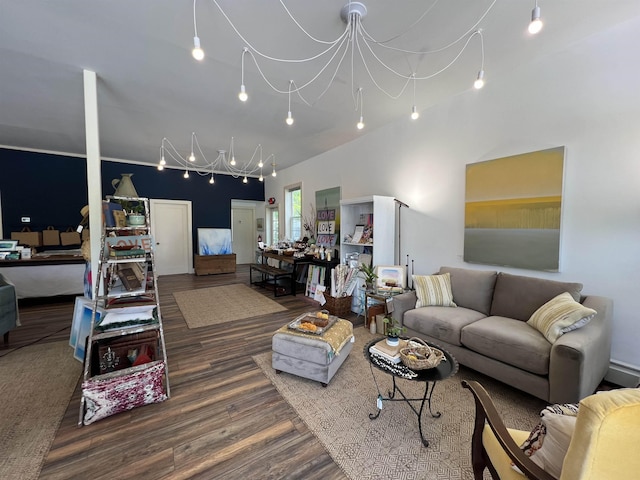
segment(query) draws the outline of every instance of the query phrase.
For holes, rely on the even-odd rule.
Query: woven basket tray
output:
[[[402,363],[406,366],[414,370],[420,370],[434,368],[438,366],[444,359],[444,354],[441,350],[431,347],[423,340],[417,337],[412,337],[408,342],[406,347],[400,348],[400,355]]]

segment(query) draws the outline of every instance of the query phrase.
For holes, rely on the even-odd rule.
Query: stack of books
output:
[[[388,360],[396,364],[401,362],[400,353],[400,349],[406,345],[406,340],[400,340],[399,345],[394,347],[390,346],[386,343],[386,338],[373,345],[369,348],[369,352],[374,354],[379,355]]]
[[[109,255],[111,259],[118,259],[137,258],[141,258],[145,257],[145,250],[141,248],[119,249],[109,248]]]

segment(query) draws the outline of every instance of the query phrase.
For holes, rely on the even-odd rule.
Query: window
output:
[[[285,187],[285,218],[286,238],[293,241],[298,240],[302,237],[302,201],[301,184],[297,184],[291,186]]]
[[[267,245],[272,245],[277,243],[279,239],[279,211],[277,206],[267,208],[267,214],[266,237],[265,241]]]

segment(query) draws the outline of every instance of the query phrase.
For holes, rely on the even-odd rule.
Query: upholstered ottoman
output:
[[[272,366],[278,373],[285,372],[305,378],[320,382],[325,388],[339,368],[348,356],[353,346],[354,339],[352,323],[346,320],[339,320],[321,336],[289,330],[286,325],[281,328],[272,336]]]

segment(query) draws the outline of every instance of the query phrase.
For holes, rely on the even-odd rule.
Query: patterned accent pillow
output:
[[[534,427],[529,436],[520,446],[523,453],[531,458],[537,465],[558,478],[575,425],[579,404],[554,404],[544,408],[540,413],[541,419],[540,423]],[[512,468],[522,475],[522,472],[512,462]]]
[[[561,335],[567,332],[581,327],[585,325],[595,316],[597,312],[590,308],[584,306],[574,300],[570,293],[566,292],[555,297],[536,310],[527,322],[531,326],[541,332],[550,343],[554,343]]]
[[[416,308],[427,306],[435,306],[454,307],[458,306],[454,302],[451,288],[450,273],[449,272],[439,275],[422,276],[418,275],[412,275],[413,283],[416,290],[417,297]]]
[[[87,425],[106,417],[143,405],[164,401],[167,397],[164,390],[163,381],[165,366],[164,362],[159,362],[150,367],[130,374],[117,376],[105,379],[90,379],[82,383],[82,393],[85,399],[86,409],[83,423]]]

